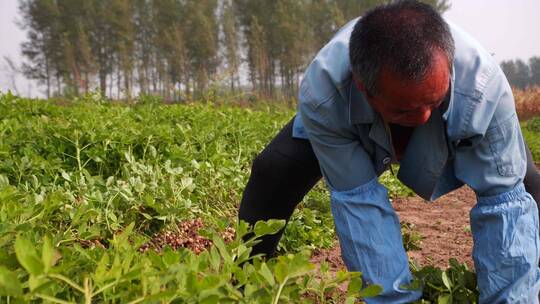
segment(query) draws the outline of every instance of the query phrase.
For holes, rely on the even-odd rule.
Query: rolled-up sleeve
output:
[[[365,283],[382,285],[383,289],[382,295],[372,298],[366,299],[366,303],[411,303],[421,297],[421,291],[405,290],[400,287],[411,282],[412,278],[408,265],[408,260],[402,242],[399,220],[389,201],[387,190],[378,181],[370,158],[358,141],[345,130],[338,129],[339,122],[332,121],[330,115],[326,115],[324,105],[315,106],[309,103],[302,103],[299,110],[306,132],[318,159],[322,173],[331,192],[331,209],[334,217],[336,229],[340,242],[343,260],[350,271],[362,271]]]
[[[540,275],[538,264],[540,253],[539,249],[538,212],[534,199],[525,191],[523,183],[526,167],[526,156],[518,119],[515,113],[513,96],[504,76],[500,75],[492,81],[483,102],[488,103],[498,103],[485,134],[463,141],[457,145],[454,164],[456,177],[473,188],[477,195],[477,203],[470,212],[471,228],[474,242],[473,255],[480,293],[480,303],[537,303],[540,287]]]

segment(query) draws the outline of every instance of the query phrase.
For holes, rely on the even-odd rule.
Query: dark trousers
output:
[[[303,198],[321,178],[320,168],[316,157],[308,140],[293,138],[292,133],[293,120],[291,120],[264,149],[255,159],[252,165],[251,175],[244,191],[239,211],[239,219],[252,224],[260,220],[281,219],[288,221],[296,206],[301,202]],[[540,174],[536,168],[530,151],[527,146],[527,171],[524,180],[525,188],[533,197],[538,204],[540,200]],[[267,255],[273,255],[284,230],[277,234],[265,236],[260,243],[255,246],[252,254],[263,253]]]

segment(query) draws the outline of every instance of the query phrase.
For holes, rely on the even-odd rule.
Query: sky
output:
[[[469,32],[474,37],[490,52],[494,54],[498,61],[518,58],[526,60],[533,56],[540,56],[540,0],[451,0],[451,9],[445,13],[445,17]],[[5,92],[9,89],[17,89],[19,95],[32,97],[43,96],[41,90],[35,82],[27,80],[20,76],[15,79],[15,83],[12,82],[4,61],[4,56],[7,56],[20,65],[23,59],[20,53],[20,44],[25,40],[25,33],[15,23],[20,18],[17,8],[18,0],[0,0],[0,91]]]

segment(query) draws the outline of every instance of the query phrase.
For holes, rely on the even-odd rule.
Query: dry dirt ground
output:
[[[402,223],[407,222],[414,226],[413,230],[422,236],[420,243],[421,249],[408,252],[409,257],[414,260],[421,266],[430,264],[443,268],[447,268],[449,258],[454,257],[461,263],[466,262],[472,269],[472,239],[469,220],[469,212],[475,203],[475,195],[469,187],[463,187],[442,197],[431,203],[425,201],[419,197],[393,199],[393,205]],[[324,260],[328,262],[332,268],[336,269],[345,267],[340,257],[339,244],[333,248],[326,250],[318,250],[313,254],[312,261],[317,264]]]

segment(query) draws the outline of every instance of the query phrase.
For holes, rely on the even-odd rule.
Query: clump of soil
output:
[[[107,248],[102,242],[100,239],[96,239],[90,240],[81,239],[77,241],[82,247],[83,248],[94,248],[98,247],[103,249]]]
[[[310,260],[313,264],[319,265],[323,262],[327,262],[331,272],[336,272],[341,269],[345,268],[344,264],[341,258],[341,254],[339,244],[336,240],[334,247],[330,249],[317,249],[313,250],[311,259]]]
[[[197,254],[201,253],[212,245],[212,241],[200,235],[199,230],[205,226],[201,218],[183,221],[178,224],[176,229],[172,231],[163,231],[155,234],[151,239],[151,240],[144,244],[139,248],[139,252],[145,252],[149,250],[153,250],[157,252],[161,252],[167,246],[174,250],[178,250],[180,248],[187,248]],[[229,227],[220,234],[226,243],[234,240],[235,232],[233,228]]]

